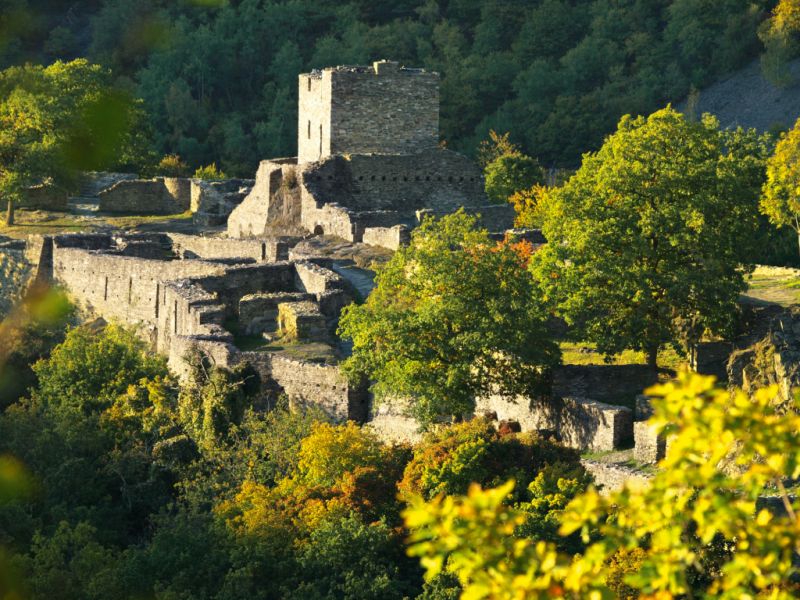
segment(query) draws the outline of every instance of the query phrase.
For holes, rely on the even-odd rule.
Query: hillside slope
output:
[[[741,126],[765,131],[791,128],[800,115],[800,59],[796,59],[789,66],[793,81],[788,87],[780,88],[764,79],[758,59],[700,92],[695,111],[695,114],[710,113],[716,116],[724,128]],[[686,100],[678,105],[682,110],[686,110]]]

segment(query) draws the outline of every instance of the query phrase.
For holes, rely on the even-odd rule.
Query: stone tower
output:
[[[333,155],[350,154],[385,154],[400,155],[417,153],[437,146],[439,129],[439,74],[419,69],[401,68],[397,62],[383,60],[373,63],[372,67],[334,67],[299,75],[298,148],[298,163],[314,162]]]

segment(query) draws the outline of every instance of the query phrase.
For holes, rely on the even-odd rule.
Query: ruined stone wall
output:
[[[549,431],[555,433],[565,445],[582,450],[606,451],[620,448],[633,440],[633,418],[632,411],[626,407],[610,405],[585,398],[545,398],[541,399],[521,397],[511,399],[495,395],[476,399],[476,414],[493,414],[498,420],[517,421],[523,431]]]
[[[610,405],[585,398],[563,398],[558,412],[557,433],[562,442],[569,447],[597,451],[605,451],[618,449],[633,442],[633,415],[629,408]]]
[[[657,382],[657,375],[645,365],[565,365],[554,369],[553,394],[558,397],[587,397],[610,404],[633,406],[634,399],[646,389]]]
[[[366,244],[385,248],[395,251],[401,247],[408,244],[410,240],[410,232],[408,227],[404,225],[398,225],[391,227],[368,227],[363,230],[362,242]]]
[[[22,198],[19,204],[20,207],[24,208],[53,211],[68,211],[68,195],[66,190],[57,186],[50,184],[41,184],[28,187],[23,190]]]
[[[321,409],[328,415],[337,420],[350,419],[363,422],[367,415],[367,400],[364,388],[352,386],[343,375],[337,366],[308,362],[279,355],[254,352],[243,352],[241,358],[257,368],[264,378],[268,377],[274,380],[294,404],[301,406],[313,406]]]
[[[100,211],[112,213],[163,214],[176,214],[188,210],[190,205],[190,195],[185,183],[177,181],[171,177],[169,186],[164,178],[158,178],[150,180],[121,180],[108,189],[101,191],[98,195]]]
[[[581,463],[586,470],[593,476],[595,484],[599,489],[601,495],[607,495],[614,491],[619,490],[627,481],[636,482],[643,485],[647,483],[651,477],[646,473],[624,465],[611,463],[606,463],[590,460],[582,460]]]
[[[285,241],[272,239],[264,240],[235,239],[216,237],[210,237],[169,233],[168,236],[172,241],[175,252],[185,258],[242,258],[251,259],[257,262],[275,262],[288,259],[289,244]]]
[[[548,399],[537,399],[520,396],[509,398],[497,395],[490,395],[476,399],[476,414],[494,414],[498,420],[515,421],[519,423],[523,431],[539,431],[543,430],[552,431],[557,430],[559,415],[559,404]]]
[[[227,220],[227,236],[234,238],[243,238],[264,235],[271,231],[279,231],[283,234],[293,234],[300,225],[300,193],[297,176],[296,159],[278,159],[260,162],[255,181],[250,192],[239,205],[234,208]]]
[[[196,260],[172,261],[152,260],[73,248],[55,246],[53,257],[53,276],[56,281],[64,285],[79,305],[104,318],[121,320],[126,323],[142,322],[154,326],[159,307],[158,300],[160,282],[190,276],[220,273],[225,269],[222,265]]]
[[[319,202],[338,203],[355,211],[374,210],[395,210],[410,213],[423,208],[432,208],[449,212],[461,206],[482,206],[488,204],[485,194],[482,174],[476,164],[460,154],[445,149],[429,149],[412,154],[398,155],[375,155],[353,154],[346,156],[334,156],[301,169],[303,183]]]

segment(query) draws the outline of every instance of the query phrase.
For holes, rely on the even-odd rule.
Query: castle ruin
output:
[[[483,177],[477,166],[464,156],[439,147],[439,74],[421,69],[409,69],[390,61],[376,61],[371,67],[353,66],[328,68],[299,75],[298,157],[268,160],[261,162],[252,191],[230,215],[226,232],[233,238],[256,237],[287,230],[337,236],[351,242],[364,242],[396,249],[425,215],[443,215],[462,207],[481,216],[483,225],[491,231],[503,231],[513,225],[513,209],[508,205],[490,205],[485,195]]]
[[[481,172],[469,159],[438,145],[438,74],[381,60],[370,67],[336,67],[299,75],[298,157],[261,161],[252,190],[245,180],[234,182],[230,189],[201,182],[145,181],[150,203],[156,206],[188,205],[215,223],[232,206],[225,236],[205,236],[170,233],[126,234],[72,234],[30,237],[26,250],[39,278],[63,285],[76,303],[90,314],[139,326],[155,350],[167,356],[171,369],[181,377],[189,373],[188,355],[199,352],[207,361],[224,368],[246,367],[261,386],[262,400],[283,393],[294,403],[318,406],[334,419],[367,422],[385,439],[414,439],[418,425],[402,413],[402,403],[373,406],[366,385],[347,381],[337,364],[348,352],[334,336],[341,309],[358,295],[343,275],[341,262],[297,250],[302,239],[321,234],[392,249],[398,248],[426,215],[442,215],[460,208],[481,215],[484,226],[492,232],[503,232],[513,223],[513,207],[487,204]],[[478,410],[520,423],[524,429],[558,431],[565,444],[607,451],[633,437],[633,416],[628,408],[597,402],[608,378],[596,368],[571,367],[563,392],[554,390],[555,401],[544,399],[477,398]],[[136,184],[119,180],[105,195],[125,198],[124,206],[135,205]],[[650,373],[634,366],[629,378],[640,391]],[[617,388],[606,395],[613,402]]]

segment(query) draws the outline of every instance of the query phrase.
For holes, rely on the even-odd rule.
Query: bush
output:
[[[528,156],[516,153],[500,156],[485,167],[485,189],[490,201],[499,204],[507,202],[511,196],[520,191],[531,189],[535,184],[544,184],[544,172],[537,160]]]
[[[217,168],[216,163],[211,163],[213,164],[198,168],[194,173],[193,177],[198,179],[209,180],[222,180],[227,179],[227,175],[221,170]]]
[[[466,493],[470,484],[476,482],[482,485],[496,485],[513,477],[517,482],[513,498],[519,500],[526,496],[526,488],[546,466],[558,464],[570,478],[580,477],[583,472],[577,451],[568,449],[528,433],[500,436],[491,422],[486,419],[478,418],[430,433],[414,450],[413,458],[406,467],[402,480],[398,486],[402,497],[420,495],[429,499],[441,493],[449,495]],[[555,472],[551,469],[548,473],[551,478]]]
[[[165,155],[160,161],[156,167],[156,174],[167,177],[187,177],[190,171],[189,166],[181,160],[180,156],[176,154]]]

